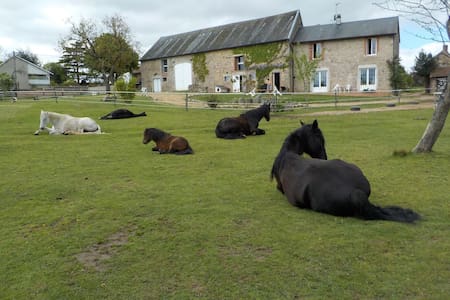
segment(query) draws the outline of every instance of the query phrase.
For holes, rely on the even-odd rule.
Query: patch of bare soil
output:
[[[75,256],[79,262],[86,267],[95,269],[97,271],[106,271],[106,267],[103,262],[112,258],[119,250],[121,246],[125,245],[128,241],[128,237],[133,234],[133,229],[125,228],[113,234],[104,242],[95,244],[86,249],[87,250]]]
[[[359,110],[350,110],[350,108],[347,110],[334,110],[317,112],[305,113],[299,114],[302,116],[310,116],[333,115],[356,114],[364,113],[377,112],[387,111],[400,110],[413,110],[433,108],[435,104],[432,102],[422,102],[415,104],[408,104],[395,106],[391,106],[372,108],[362,108]]]

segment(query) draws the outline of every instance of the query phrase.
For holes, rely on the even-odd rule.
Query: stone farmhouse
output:
[[[9,74],[12,78],[15,84],[14,89],[17,90],[29,90],[33,89],[46,87],[50,86],[50,77],[52,73],[37,65],[17,56],[13,56],[0,65],[0,73],[5,73]]]
[[[437,63],[437,67],[430,75],[430,88],[432,92],[441,92],[444,88],[445,84],[447,81],[447,77],[450,72],[450,55],[448,51],[448,45],[444,44],[441,52],[434,57]]]
[[[371,91],[390,90],[388,62],[399,56],[399,22],[397,17],[350,22],[341,22],[340,14],[335,16],[335,23],[325,25],[303,26],[300,11],[292,11],[287,13],[162,37],[141,57],[141,85],[151,92],[191,91],[212,92],[227,92],[272,91],[276,87],[279,91],[294,92],[310,91],[314,92],[351,91]],[[308,61],[317,60],[318,64],[312,79],[306,81],[300,77],[294,57],[306,57]]]

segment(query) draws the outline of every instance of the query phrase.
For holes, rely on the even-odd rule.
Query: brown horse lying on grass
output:
[[[175,154],[193,154],[193,151],[188,142],[184,137],[174,136],[159,129],[155,128],[145,128],[143,136],[143,144],[146,144],[153,140],[156,144],[156,146],[152,148],[152,151],[159,151],[160,154],[174,153]]]

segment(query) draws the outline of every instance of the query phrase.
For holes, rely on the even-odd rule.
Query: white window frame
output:
[[[322,69],[316,69],[316,71],[311,81],[311,91],[314,92],[328,92],[329,88],[329,70],[325,68],[320,68]],[[323,79],[323,75],[325,75],[325,80]],[[319,80],[317,82],[316,78],[317,79]],[[318,83],[317,85],[315,84]]]
[[[320,43],[314,43],[313,46],[313,51],[312,55],[313,59],[321,59],[322,57],[322,44]]]
[[[359,90],[362,91],[377,91],[378,73],[377,66],[375,65],[363,65],[358,67],[358,76]]]
[[[378,41],[377,38],[371,37],[373,38],[368,38],[366,41],[366,55],[369,56],[376,56],[377,54],[377,45]]]

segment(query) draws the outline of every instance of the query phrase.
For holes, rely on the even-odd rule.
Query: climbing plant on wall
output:
[[[192,59],[193,63],[193,67],[194,73],[198,80],[202,82],[204,82],[206,78],[206,77],[209,73],[206,62],[206,55],[203,53],[197,53],[199,54],[194,54]]]
[[[273,43],[269,44],[254,45],[246,47],[242,47],[233,49],[233,54],[237,55],[241,54],[245,56],[245,66],[249,69],[255,69],[258,85],[264,83],[264,79],[267,78],[271,71],[276,68],[285,68],[287,64],[274,64],[276,60],[283,56],[281,52],[283,45],[280,43]]]

